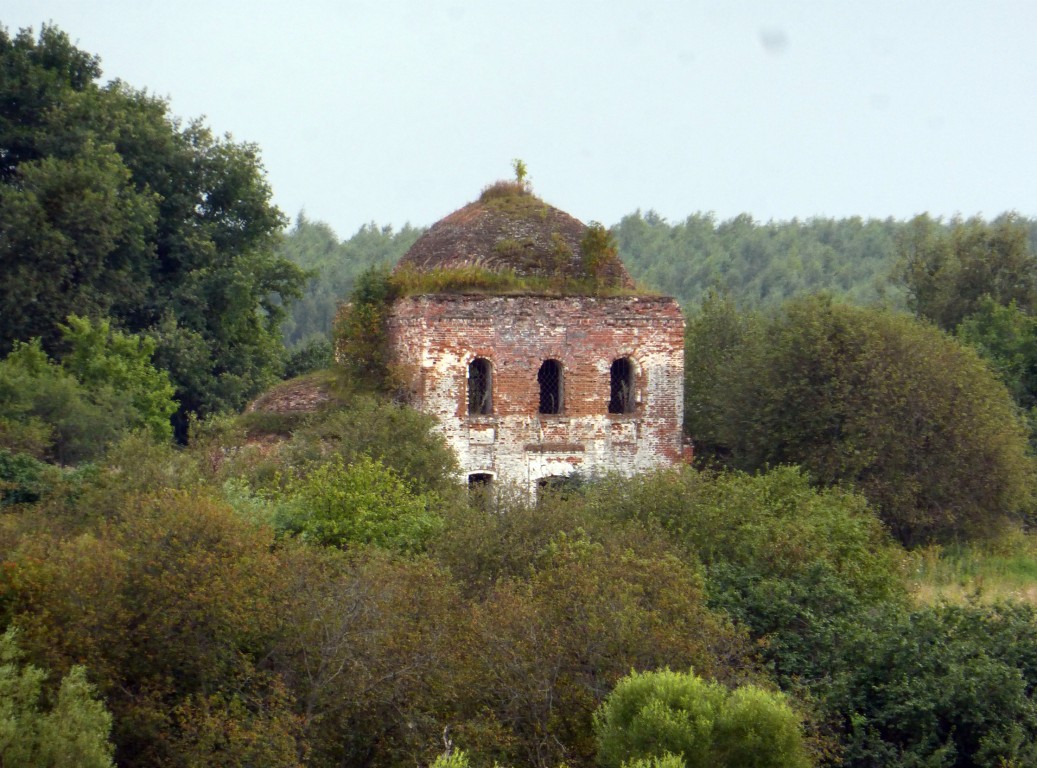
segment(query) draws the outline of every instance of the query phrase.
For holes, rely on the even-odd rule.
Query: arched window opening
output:
[[[608,408],[608,412],[612,414],[626,414],[633,413],[636,407],[634,366],[632,361],[628,358],[620,358],[613,361],[610,372],[610,398]]]
[[[484,488],[488,488],[492,485],[493,479],[493,475],[489,473],[472,473],[468,475],[468,482],[469,488],[475,488],[479,487]]]
[[[492,393],[492,367],[489,360],[482,358],[475,358],[470,364],[468,370],[468,414],[473,415],[482,415],[491,414],[493,410]]]
[[[562,410],[562,397],[563,393],[562,382],[562,366],[558,360],[549,359],[543,362],[538,373],[538,380],[540,393],[539,404],[539,414],[560,414]]]

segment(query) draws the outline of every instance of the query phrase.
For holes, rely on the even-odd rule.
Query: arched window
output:
[[[607,412],[614,414],[626,414],[634,412],[636,407],[634,365],[630,358],[620,358],[613,361],[610,371],[610,398]]]
[[[492,367],[490,361],[484,358],[475,358],[468,366],[468,414],[473,415],[480,415],[491,414],[493,410],[492,393]]]
[[[540,394],[539,403],[539,414],[561,414],[563,401],[562,370],[561,364],[558,360],[550,359],[543,362],[538,373],[538,381]]]
[[[491,486],[493,482],[493,474],[482,472],[477,472],[468,474],[468,482],[469,488],[481,487],[486,488]]]

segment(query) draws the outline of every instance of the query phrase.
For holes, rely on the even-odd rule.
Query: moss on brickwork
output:
[[[521,290],[535,292],[597,295],[615,290],[634,291],[634,283],[618,257],[616,247],[608,230],[593,221],[589,226],[535,196],[526,182],[500,181],[485,188],[479,198],[434,224],[411,248],[397,266],[399,272],[432,272],[475,269],[510,275],[500,283],[504,290],[513,290],[514,277],[529,281]],[[464,285],[474,273],[464,271],[465,278],[450,283]],[[480,277],[473,282],[478,287],[489,283]]]

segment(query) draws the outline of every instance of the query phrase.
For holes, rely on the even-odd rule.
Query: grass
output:
[[[950,546],[946,547],[932,546],[916,553],[914,592],[916,601],[923,604],[945,601],[960,603],[972,598],[988,603],[1008,599],[1020,600],[1037,605],[1037,534],[1011,531],[988,543]]]
[[[579,279],[533,275],[529,276],[519,275],[511,270],[493,271],[478,267],[471,266],[451,269],[437,269],[426,271],[399,269],[389,277],[396,296],[444,293],[468,293],[507,294],[619,296],[654,295],[642,289],[633,289],[588,278]]]

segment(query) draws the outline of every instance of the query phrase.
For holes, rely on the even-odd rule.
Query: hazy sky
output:
[[[993,216],[1006,210],[1037,216],[1037,2],[883,0],[670,2],[439,0],[295,0],[3,0],[0,20],[11,32],[52,20],[86,51],[101,55],[105,81],[115,77],[169,98],[174,115],[204,117],[212,128],[260,145],[277,204],[292,218],[302,209],[348,238],[363,223],[427,225],[473,199],[488,182],[511,175],[511,158],[525,159],[537,195],[581,219],[613,224],[636,209],[653,209],[673,222],[701,210],[725,219],[746,211],[759,220],[817,216],[909,217],[920,212]]]

